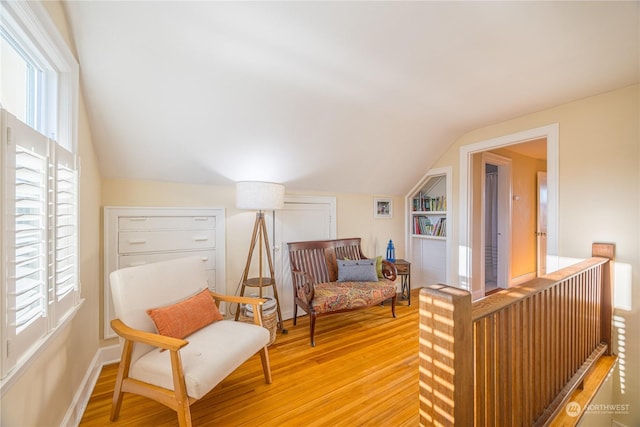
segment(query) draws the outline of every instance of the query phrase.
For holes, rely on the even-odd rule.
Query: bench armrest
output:
[[[298,270],[292,270],[292,276],[294,284],[295,291],[295,295],[304,302],[309,306],[314,296],[314,279],[309,273]]]
[[[382,273],[385,278],[392,281],[395,281],[397,276],[397,269],[394,263],[391,262],[386,260],[382,260]]]

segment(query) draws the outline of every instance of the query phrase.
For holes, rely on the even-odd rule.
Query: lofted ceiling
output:
[[[639,2],[443,2],[361,1],[351,2],[63,1],[81,69],[81,82],[102,177],[226,185],[239,180],[265,180],[281,182],[291,189],[318,191],[404,195],[456,140],[467,131],[639,82]]]

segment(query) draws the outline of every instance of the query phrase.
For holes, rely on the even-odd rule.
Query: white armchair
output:
[[[269,331],[261,326],[262,322],[259,307],[266,300],[254,298],[210,294],[218,305],[221,301],[254,305],[254,324],[224,320],[215,321],[182,339],[158,334],[155,325],[146,310],[162,307],[172,307],[207,289],[206,271],[200,257],[189,257],[122,269],[111,273],[110,281],[116,317],[111,323],[113,329],[121,338],[122,354],[113,396],[111,420],[117,421],[124,393],[128,392],[145,396],[157,401],[176,411],[180,426],[191,426],[190,405],[205,395],[246,360],[259,351],[266,383],[271,383],[271,375],[267,345],[270,339]]]

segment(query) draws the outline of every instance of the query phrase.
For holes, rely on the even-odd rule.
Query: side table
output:
[[[410,306],[411,302],[411,298],[410,273],[410,269],[411,263],[403,259],[396,259],[394,263],[396,265],[397,273],[401,280],[401,292],[400,299],[405,300],[405,298]]]

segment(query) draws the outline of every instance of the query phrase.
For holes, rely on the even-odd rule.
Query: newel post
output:
[[[610,261],[603,265],[602,270],[603,275],[602,280],[600,308],[601,312],[600,319],[600,331],[601,341],[607,344],[607,348],[606,355],[612,355],[612,321],[613,299],[612,293],[613,289],[614,270],[613,265],[615,257],[615,244],[601,243],[592,243],[592,256],[597,257],[608,258]]]
[[[473,384],[473,338],[471,294],[467,290],[440,285],[432,285],[421,289],[420,295],[420,329],[419,342],[420,372],[419,376],[420,394],[420,425],[473,426],[474,409]]]

